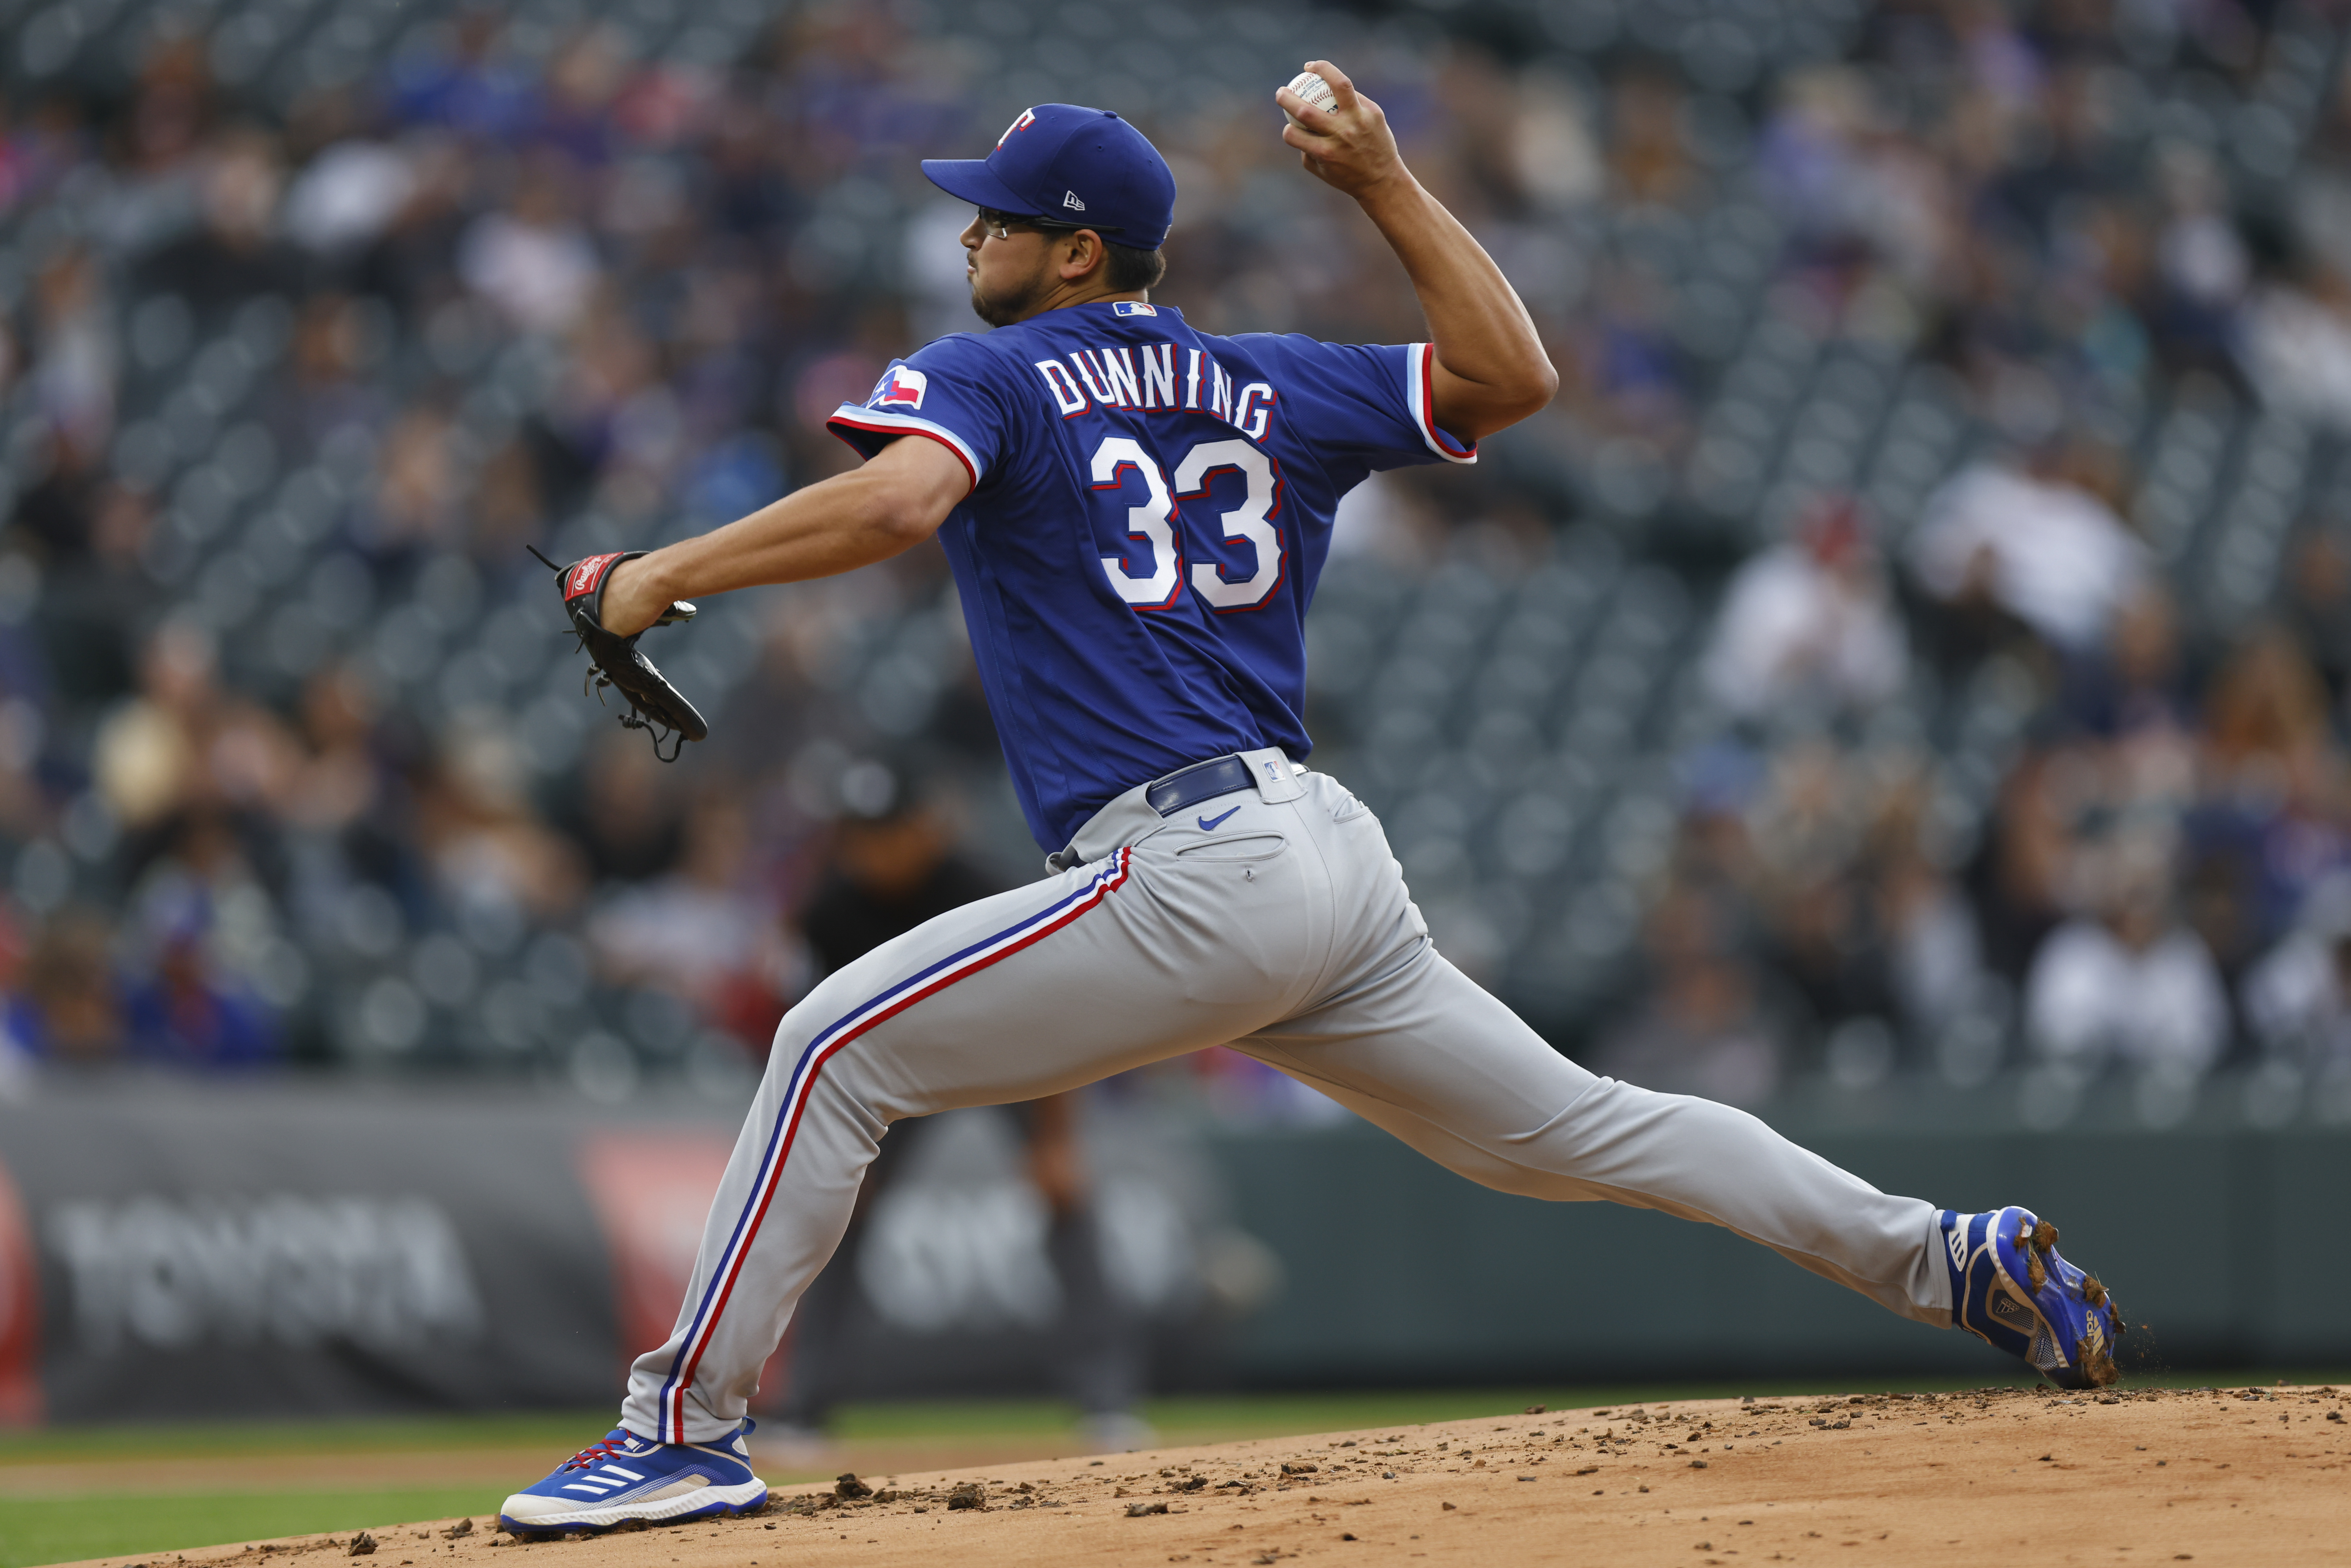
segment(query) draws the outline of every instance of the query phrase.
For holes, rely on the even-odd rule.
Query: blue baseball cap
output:
[[[1024,110],[1003,133],[992,152],[983,160],[924,160],[921,170],[935,184],[959,199],[1002,213],[1095,229],[1112,243],[1148,250],[1160,248],[1171,226],[1176,183],[1165,161],[1145,137],[1114,112],[1067,104],[1042,104]]]

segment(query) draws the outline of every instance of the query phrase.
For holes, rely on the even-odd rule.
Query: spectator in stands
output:
[[[31,946],[21,970],[21,985],[8,1006],[7,1029],[12,1038],[32,1057],[52,1065],[79,1068],[103,1067],[120,1059],[125,1042],[121,1004],[112,967],[110,928],[102,917],[87,908],[70,908],[50,915]]]
[[[2335,738],[2324,685],[2300,645],[2283,625],[2269,624],[2250,634],[2215,675],[2207,697],[2204,730],[2208,830],[2224,835],[2236,856],[2251,927],[2244,936],[2250,948],[2264,945],[2283,930],[2314,885],[2351,862],[2351,812],[2346,812],[2346,762]]]
[[[2252,258],[2230,213],[2230,194],[2211,155],[2187,141],[2165,141],[2157,155],[2158,185],[2168,209],[2156,247],[2157,273],[2160,286],[2151,314],[2153,335],[2167,368],[2177,373],[2201,371],[2225,377],[2234,375],[2241,312],[2252,281]]]
[[[1648,918],[1644,946],[1649,978],[1629,1013],[1603,1033],[1593,1054],[1593,1070],[1656,1091],[1696,1094],[1737,1105],[1767,1101],[1779,1087],[1784,1061],[1781,1027],[1768,1013],[1761,978],[1753,966],[1732,949],[1729,911],[1695,890],[1677,888],[1667,892]]]
[[[2028,747],[2002,779],[1985,842],[1969,870],[1970,894],[1979,912],[1986,965],[2010,983],[2021,988],[2044,937],[2065,918],[2077,803],[2071,795],[2081,776],[2067,752],[2055,745]]]
[[[300,259],[277,234],[275,221],[284,179],[277,145],[267,132],[249,126],[211,138],[207,144],[201,183],[201,224],[194,232],[158,250],[139,267],[140,281],[147,289],[168,289],[185,298],[202,323],[217,326],[235,306],[258,295],[291,293],[300,283]]]
[[[169,1066],[208,1069],[251,1067],[276,1058],[280,1043],[275,1019],[246,982],[233,971],[222,949],[250,935],[235,930],[239,923],[256,923],[255,906],[266,910],[267,898],[250,882],[225,892],[213,883],[223,868],[204,862],[227,859],[218,846],[228,839],[221,825],[199,817],[183,837],[183,862],[151,874],[138,895],[131,938],[132,973],[122,998],[127,1055],[134,1060]]]
[[[587,872],[596,884],[644,882],[661,874],[678,862],[684,840],[684,809],[683,788],[653,756],[641,737],[616,728],[590,741],[591,765],[580,769],[578,794],[569,800],[559,821],[585,858]]]
[[[53,826],[54,812],[41,777],[41,760],[49,742],[49,722],[35,696],[19,693],[0,697],[0,844],[21,845]],[[20,944],[10,944],[5,936],[7,916],[0,911],[0,956]],[[0,988],[5,988],[5,976],[0,976]]]
[[[2314,260],[2294,280],[2273,279],[2261,288],[2247,309],[2241,342],[2245,372],[2268,408],[2338,432],[2351,430],[2351,284],[2337,267]]]
[[[1615,194],[1627,204],[1654,203],[1670,204],[1686,192],[1693,177],[1687,140],[1679,119],[1684,99],[1680,85],[1668,75],[1650,69],[1634,68],[1618,75],[1610,103],[1610,172]]]
[[[471,712],[455,718],[441,736],[439,755],[420,788],[415,838],[443,906],[461,911],[474,907],[544,923],[574,909],[585,884],[577,856],[569,844],[541,822],[526,789],[518,743],[514,737]]]
[[[757,853],[744,804],[728,792],[713,790],[685,813],[683,853],[676,865],[660,878],[614,891],[590,922],[589,934],[605,974],[616,984],[655,987],[674,993],[755,1054],[762,1055],[789,999],[803,987],[805,964],[796,944],[787,940],[773,886]]]
[[[312,453],[338,431],[352,428],[377,434],[392,413],[386,388],[373,376],[388,346],[388,312],[381,300],[363,301],[337,292],[313,294],[298,316],[292,348],[290,374],[264,411],[285,451]]]
[[[1899,689],[1907,674],[1907,643],[1876,562],[1859,505],[1850,496],[1826,498],[1805,514],[1793,538],[1749,557],[1728,587],[1704,669],[1708,690],[1729,713],[1747,721],[1817,719],[1867,709]]]
[[[465,488],[453,447],[454,420],[448,408],[426,402],[411,407],[384,432],[378,459],[378,477],[361,538],[371,553],[395,561],[456,542]]]
[[[2273,623],[2259,628],[2243,641],[2213,677],[2204,713],[2205,747],[2216,789],[2275,795],[2287,776],[2324,765],[2335,748],[2325,689],[2303,648],[2284,626]]]
[[[410,172],[410,186],[383,232],[348,266],[349,286],[352,293],[385,298],[413,325],[432,331],[434,345],[457,364],[475,363],[495,344],[495,315],[484,308],[478,320],[461,307],[452,310],[463,289],[457,275],[459,245],[474,215],[470,206],[475,170],[465,146],[453,137],[437,131],[413,131],[400,142]]]
[[[2218,1061],[2227,1044],[2231,1013],[2218,968],[2201,939],[2178,917],[2173,900],[2170,844],[2159,832],[2126,833],[2079,852],[2076,875],[2095,913],[2070,919],[2049,936],[2035,958],[2025,993],[2025,1030],[2035,1052],[2045,1060],[2088,1072],[2113,1063],[2180,1077],[2200,1077]]]
[[[2351,533],[2341,517],[2328,513],[2308,520],[2290,548],[2282,574],[2283,602],[2279,612],[2291,631],[2308,652],[2326,687],[2331,706],[2341,715],[2351,696]]]
[[[575,170],[557,154],[544,153],[528,158],[520,171],[516,193],[508,207],[486,213],[468,228],[459,245],[459,268],[465,284],[526,332],[557,333],[571,328],[587,310],[600,281],[601,267],[594,246],[575,216]]]
[[[73,531],[71,549],[49,551],[34,619],[50,686],[58,701],[77,712],[101,707],[131,695],[136,684],[141,642],[168,598],[141,561],[155,524],[153,501],[143,491],[118,483],[106,483],[60,500],[71,509],[57,519],[57,527]],[[21,507],[16,523],[20,529],[31,523]]]
[[[2143,580],[2114,616],[2104,650],[2074,661],[2067,670],[2065,706],[2072,722],[2088,734],[2120,742],[2137,742],[2168,747],[2187,745],[2193,727],[2176,608],[2169,590],[2158,579]]]
[[[2248,972],[2242,987],[2244,1012],[2254,1037],[2267,1053],[2314,1075],[2351,1071],[2351,876],[2339,872],[2313,890],[2292,930]]]
[[[281,224],[287,236],[314,256],[333,266],[350,261],[387,232],[416,188],[416,171],[407,152],[394,144],[352,137],[335,140],[312,157],[290,183],[281,209]]]
[[[2028,465],[1994,461],[1974,464],[1951,479],[1931,498],[1909,548],[1911,569],[1928,595],[1980,623],[1994,614],[2014,618],[2053,648],[2072,652],[2094,651],[2104,638],[2114,615],[2137,590],[2147,569],[2146,551],[2103,496],[2082,481],[2105,468],[2101,454],[2079,442],[2044,445]],[[1974,640],[1979,647],[1996,641],[1996,635],[1980,632]]]
[[[190,622],[178,621],[162,627],[149,643],[141,664],[141,694],[109,715],[99,733],[92,758],[96,785],[119,821],[135,828],[156,821],[177,809],[194,789],[204,762],[203,739],[219,699],[214,683],[215,648],[211,638]]]
[[[92,483],[113,433],[121,370],[120,335],[101,256],[80,246],[63,246],[40,270],[34,289],[29,383],[35,404],[57,448],[52,459],[57,475],[80,475]]]
[[[525,132],[536,116],[538,97],[528,62],[499,49],[502,17],[485,8],[465,13],[453,29],[426,37],[392,62],[385,84],[391,114],[402,123],[444,126],[494,146]]]
[[[330,834],[342,834],[379,813],[390,787],[376,743],[377,695],[365,675],[354,666],[340,664],[319,671],[305,683],[301,704],[302,731],[308,752],[295,765],[282,798],[282,812],[290,824]]]
[[[1883,927],[1888,986],[1898,1017],[1914,1039],[1925,1040],[1955,1018],[1980,994],[1984,972],[1978,925],[1963,891],[1925,851],[1912,835],[1888,834],[1893,842],[1876,868],[1877,917]]]
[[[507,573],[523,570],[517,564],[528,560],[528,546],[543,541],[548,512],[537,454],[528,441],[519,437],[508,440],[488,456],[466,500],[467,516],[464,528],[466,548],[475,559],[491,573]]]
[[[298,749],[283,722],[267,707],[224,688],[219,680],[217,642],[191,619],[170,620],[151,637],[141,664],[140,695],[109,713],[95,739],[92,758],[96,787],[120,822],[133,830],[152,826],[187,808],[275,810],[298,758]]]

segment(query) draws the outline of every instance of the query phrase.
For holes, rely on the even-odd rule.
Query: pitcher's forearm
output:
[[[930,438],[901,436],[860,469],[808,486],[733,523],[654,551],[615,570],[604,592],[604,624],[622,636],[649,626],[671,601],[757,586],[805,580],[843,573],[894,556],[932,536],[971,488],[970,470],[946,446]]]
[[[1328,102],[1308,102],[1290,86],[1278,90],[1276,100],[1293,122],[1282,133],[1284,143],[1298,149],[1308,172],[1356,199],[1405,267],[1428,321],[1433,347],[1429,412],[1438,428],[1459,440],[1473,442],[1541,411],[1557,390],[1558,379],[1521,300],[1474,236],[1410,174],[1379,105],[1358,92],[1346,74],[1328,60],[1309,60],[1306,70],[1322,78],[1329,91]]]
[[[804,580],[842,573],[895,556],[929,535],[930,530],[907,526],[893,497],[862,471],[834,477],[791,494],[737,521],[656,550],[631,566],[638,590],[659,601],[702,597],[749,587]]]
[[[1546,401],[1556,379],[1530,316],[1515,290],[1473,235],[1401,165],[1392,178],[1357,195],[1360,204],[1398,256],[1424,309],[1439,364],[1455,376],[1483,387],[1530,393],[1539,386]]]

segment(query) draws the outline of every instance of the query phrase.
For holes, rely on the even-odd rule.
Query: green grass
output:
[[[126,1494],[117,1491],[26,1495],[0,1490],[0,1568],[19,1568],[89,1558],[138,1561],[142,1554],[280,1535],[349,1531],[405,1521],[488,1515],[504,1488],[440,1486],[364,1490],[322,1486],[301,1490]],[[1940,1391],[2032,1380],[2005,1377],[1628,1384],[1168,1397],[1149,1402],[1142,1412],[1167,1447],[1324,1431],[1413,1426],[1519,1410],[1534,1404],[1562,1408],[1730,1397],[1864,1392],[1880,1387]],[[37,1464],[307,1454],[367,1455],[504,1448],[535,1450],[549,1463],[606,1429],[610,1411],[309,1422],[256,1421],[192,1425],[89,1427],[0,1434],[0,1488],[13,1468]],[[1036,1442],[1070,1433],[1074,1412],[1055,1401],[869,1403],[846,1408],[834,1427],[835,1436],[851,1442]],[[2273,1370],[2134,1375],[2132,1386],[2240,1387],[2274,1383],[2351,1385],[2351,1372]]]
[[[0,1466],[154,1457],[210,1458],[323,1452],[358,1454],[431,1451],[453,1448],[532,1447],[575,1449],[609,1429],[615,1413],[610,1406],[582,1412],[302,1420],[252,1419],[198,1423],[99,1425],[0,1432]]]
[[[0,1566],[17,1568],[97,1557],[116,1557],[187,1550],[192,1546],[311,1532],[342,1532],[417,1520],[485,1515],[498,1507],[502,1494],[497,1489],[475,1487],[255,1493],[241,1492],[58,1498],[0,1498]]]

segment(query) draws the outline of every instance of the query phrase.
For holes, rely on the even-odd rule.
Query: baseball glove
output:
[[[601,703],[603,688],[618,689],[632,710],[618,716],[622,727],[649,731],[657,758],[676,761],[685,741],[705,739],[708,726],[693,706],[637,647],[642,632],[622,637],[604,629],[601,617],[602,593],[614,568],[646,552],[641,550],[595,555],[559,568],[533,548],[531,553],[556,572],[571,628],[592,664],[583,681],[583,690],[594,689]],[[691,621],[697,612],[692,603],[675,601],[653,624],[665,625]]]

